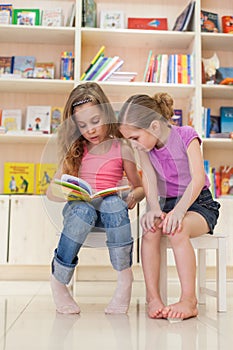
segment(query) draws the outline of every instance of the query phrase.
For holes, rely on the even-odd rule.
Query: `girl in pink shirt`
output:
[[[141,223],[144,233],[142,239],[142,263],[146,286],[146,294],[149,318],[177,318],[184,319],[197,316],[198,312],[195,290],[196,265],[194,251],[189,238],[200,236],[205,233],[212,234],[219,215],[219,203],[214,201],[209,190],[209,181],[205,172],[200,147],[201,140],[195,130],[188,126],[178,127],[171,124],[171,118],[174,114],[173,107],[173,100],[167,93],[160,93],[152,97],[145,95],[136,95],[129,98],[123,106],[119,114],[120,130],[125,137],[131,140],[134,146],[139,152],[143,176],[143,184],[147,200],[148,210],[141,219]],[[181,285],[181,296],[179,302],[171,305],[165,306],[162,301],[159,292],[160,250],[160,242],[161,234],[168,235],[174,254]]]
[[[93,189],[97,191],[119,185],[125,173],[131,186],[131,191],[124,200],[117,195],[111,195],[89,202],[72,200],[66,203],[63,210],[63,228],[57,248],[53,254],[51,284],[54,301],[58,312],[70,314],[80,312],[80,308],[69,292],[66,285],[70,282],[75,268],[78,263],[78,254],[91,230],[95,227],[102,227],[106,232],[106,244],[109,250],[110,259],[113,267],[118,273],[117,287],[111,301],[105,310],[106,313],[126,313],[130,302],[133,277],[131,268],[132,262],[133,241],[128,213],[128,209],[132,209],[144,196],[141,179],[138,173],[132,149],[123,139],[118,130],[114,111],[108,99],[98,84],[94,83],[87,83],[77,86],[71,93],[64,108],[63,121],[58,133],[58,138],[60,169],[55,177],[61,177],[62,173],[80,177],[89,182]],[[52,187],[50,186],[47,193],[48,198],[56,201],[60,200],[52,192]]]

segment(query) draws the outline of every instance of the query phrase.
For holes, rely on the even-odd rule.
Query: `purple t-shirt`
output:
[[[169,137],[165,146],[159,149],[154,148],[149,153],[149,157],[157,175],[158,192],[161,197],[175,197],[180,196],[183,194],[191,180],[188,157],[187,153],[187,149],[191,141],[196,138],[201,144],[201,139],[195,130],[189,126],[181,126],[183,127],[172,126]],[[204,188],[208,188],[210,185],[208,177],[206,174],[205,184]]]

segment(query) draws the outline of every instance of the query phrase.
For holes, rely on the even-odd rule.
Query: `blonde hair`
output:
[[[88,82],[88,83],[81,84],[72,90],[68,98],[64,109],[62,121],[63,121],[58,131],[58,151],[59,165],[61,168],[63,173],[67,173],[71,175],[77,175],[80,167],[84,151],[84,144],[85,140],[80,131],[75,121],[72,117],[75,109],[84,104],[90,102],[94,105],[98,105],[103,113],[107,129],[106,135],[110,137],[122,137],[117,127],[117,123],[114,111],[107,97],[101,88],[97,83]]]
[[[131,124],[139,128],[148,128],[153,120],[158,120],[171,123],[172,121],[171,119],[174,114],[173,106],[174,102],[173,98],[167,93],[157,93],[152,97],[143,94],[135,95],[131,96],[123,105],[119,114],[119,123],[122,124],[122,123]]]

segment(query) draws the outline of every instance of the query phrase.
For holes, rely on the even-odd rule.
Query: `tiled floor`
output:
[[[77,286],[77,299],[82,311],[79,316],[65,315],[56,314],[52,300],[48,282],[0,282],[0,350],[74,350],[104,349],[113,350],[197,350],[228,350],[232,348],[233,338],[233,283],[228,283],[227,290],[228,296],[227,303],[228,309],[227,313],[217,313],[215,299],[208,296],[206,305],[199,306],[199,317],[174,323],[164,320],[153,320],[148,318],[145,313],[144,282],[134,282],[132,301],[128,315],[105,315],[103,311],[105,306],[108,302],[116,284],[107,282],[80,282]],[[178,293],[177,283],[173,282],[169,288],[170,302],[175,301]]]

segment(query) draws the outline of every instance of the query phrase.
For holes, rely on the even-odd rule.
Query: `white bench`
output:
[[[197,287],[198,303],[205,304],[206,300],[206,294],[217,298],[217,312],[226,312],[227,309],[226,300],[226,236],[215,233],[214,235],[206,234],[202,236],[196,238],[190,239],[193,246],[197,251]],[[162,299],[164,303],[167,303],[167,249],[171,248],[169,240],[166,236],[163,236],[161,240],[161,258],[160,281],[160,290]],[[216,252],[216,289],[211,289],[206,287],[206,249],[214,249]]]

